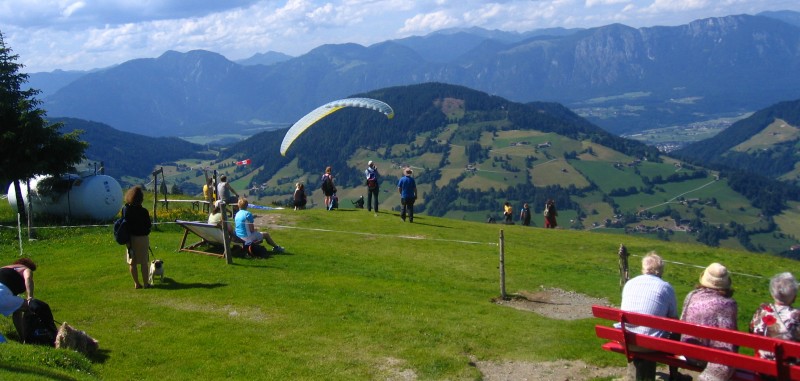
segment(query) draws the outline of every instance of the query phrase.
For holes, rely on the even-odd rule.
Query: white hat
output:
[[[731,279],[726,267],[718,263],[711,263],[704,271],[700,277],[699,282],[701,286],[714,289],[726,290],[731,288]]]
[[[368,162],[368,166],[372,166],[373,165],[373,161],[371,160],[369,161]]]

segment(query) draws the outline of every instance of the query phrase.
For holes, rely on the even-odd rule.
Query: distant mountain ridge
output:
[[[469,30],[385,42],[366,47],[354,44],[324,45],[296,58],[265,65],[243,66],[212,52],[196,51],[184,53],[168,52],[158,58],[133,60],[98,72],[86,74],[44,99],[49,114],[101,121],[120,129],[154,136],[175,135],[202,135],[222,131],[238,131],[260,125],[290,125],[306,112],[333,99],[384,87],[432,82],[459,84],[520,102],[549,101],[561,102],[611,132],[621,133],[749,111],[784,100],[800,97],[800,51],[794,48],[800,44],[800,27],[773,17],[740,15],[700,20],[677,27],[633,28],[618,24],[582,30],[554,30],[532,36]]]
[[[751,116],[735,123],[730,127],[713,137],[690,145],[676,152],[676,155],[702,163],[729,167],[800,185],[800,100],[793,100],[779,103],[758,111]]]

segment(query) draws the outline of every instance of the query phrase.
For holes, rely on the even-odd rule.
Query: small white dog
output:
[[[160,279],[163,283],[164,275],[164,265],[163,261],[159,259],[156,259],[151,262],[150,269],[149,284],[153,284],[154,276],[160,276]]]

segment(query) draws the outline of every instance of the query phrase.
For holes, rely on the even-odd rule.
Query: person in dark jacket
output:
[[[368,194],[367,203],[367,207],[368,211],[372,212],[373,206],[376,216],[378,212],[379,178],[379,173],[377,167],[371,159],[368,163],[368,166],[365,172],[366,181]]]
[[[126,246],[126,256],[130,272],[136,289],[152,286],[148,283],[149,275],[149,237],[152,222],[148,210],[142,206],[144,195],[141,187],[137,186],[131,188],[126,192],[124,200],[126,204],[123,208],[123,214],[127,220],[131,236],[131,240]],[[140,266],[142,278],[142,282],[139,281],[136,265]]]
[[[29,258],[19,258],[10,265],[0,268],[0,314],[12,317],[15,327],[22,338],[21,324],[22,318],[22,313],[28,309],[28,304],[33,298],[34,288],[33,273],[37,267],[35,263]],[[24,292],[27,294],[25,299],[18,296]]]

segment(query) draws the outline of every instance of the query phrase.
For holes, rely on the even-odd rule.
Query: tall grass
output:
[[[307,210],[254,211],[261,221],[271,221],[270,233],[288,252],[261,261],[236,257],[232,266],[215,257],[176,252],[183,232],[173,224],[163,224],[150,235],[155,256],[164,260],[166,279],[153,289],[135,290],[123,258],[123,249],[112,241],[110,226],[38,229],[38,240],[23,243],[23,251],[40,265],[35,274],[37,296],[52,305],[55,317],[88,332],[100,341],[101,352],[86,359],[76,353],[18,344],[10,319],[1,319],[0,331],[13,341],[0,347],[0,378],[29,379],[179,380],[210,379],[368,380],[389,378],[398,371],[410,371],[423,380],[457,379],[474,380],[482,377],[471,361],[535,361],[577,358],[600,366],[623,366],[622,357],[602,351],[593,331],[594,319],[556,320],[492,303],[499,296],[498,241],[501,228],[505,236],[506,287],[508,292],[535,291],[543,286],[575,291],[619,303],[617,251],[621,242],[636,256],[655,248],[666,259],[684,264],[669,264],[664,277],[675,286],[680,302],[697,281],[701,268],[718,260],[734,271],[755,276],[733,275],[741,329],[759,302],[768,300],[768,277],[780,271],[791,270],[796,263],[779,258],[625,236],[487,224],[418,216],[413,224],[402,222],[395,212],[374,215],[363,210],[344,209],[335,211]],[[0,261],[9,263],[19,255],[14,218],[4,204],[0,208]],[[635,274],[639,257],[633,256],[630,264]]]

